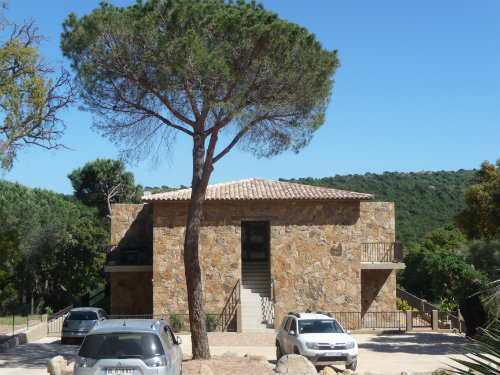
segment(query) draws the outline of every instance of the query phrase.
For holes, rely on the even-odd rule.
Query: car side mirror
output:
[[[289,335],[295,336],[296,332],[294,330],[290,330],[289,333]]]
[[[346,332],[346,334],[350,335],[351,334],[351,330],[348,329]]]
[[[182,344],[182,340],[180,336],[177,336],[176,339],[176,343],[177,345],[181,345]]]

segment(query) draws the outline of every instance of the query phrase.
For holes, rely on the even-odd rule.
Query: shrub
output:
[[[406,311],[409,310],[413,311],[413,317],[418,317],[418,314],[417,314],[419,310],[410,306],[407,301],[400,298],[396,298],[396,305],[398,310]]]
[[[181,331],[183,327],[184,324],[183,319],[181,315],[175,312],[171,312],[169,316],[170,324],[172,328],[176,333]]]
[[[212,332],[216,330],[218,326],[219,322],[219,315],[214,313],[207,313],[205,314],[207,331]]]
[[[52,308],[49,306],[45,306],[44,310],[45,312],[45,314],[49,315],[49,316],[54,314],[54,312],[53,308]]]

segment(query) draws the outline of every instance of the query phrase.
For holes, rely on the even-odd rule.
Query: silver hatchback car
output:
[[[147,319],[119,319],[115,320],[106,320],[92,329],[85,338],[78,352],[75,362],[74,375],[125,375],[132,374],[137,375],[162,374],[177,375],[182,373],[182,362],[181,337],[175,337],[170,326],[162,319],[153,320]]]
[[[107,318],[106,312],[102,309],[93,307],[80,307],[73,309],[67,314],[62,326],[61,339],[61,344],[67,344],[70,340],[77,339],[82,340],[94,325],[98,324]]]

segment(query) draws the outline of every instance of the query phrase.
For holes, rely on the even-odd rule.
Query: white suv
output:
[[[299,354],[306,357],[316,366],[339,364],[345,365],[346,369],[356,370],[357,365],[358,351],[358,347],[354,339],[349,336],[350,332],[343,329],[337,320],[328,315],[320,313],[288,313],[283,320],[276,338],[276,351],[277,361],[284,355],[289,354]]]

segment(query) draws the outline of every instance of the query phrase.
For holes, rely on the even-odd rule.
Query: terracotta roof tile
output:
[[[208,186],[205,199],[209,201],[254,200],[369,200],[373,199],[373,195],[328,188],[278,181],[254,178],[242,180],[216,184]],[[191,194],[191,188],[145,196],[140,199],[144,202],[169,201],[189,201]]]

